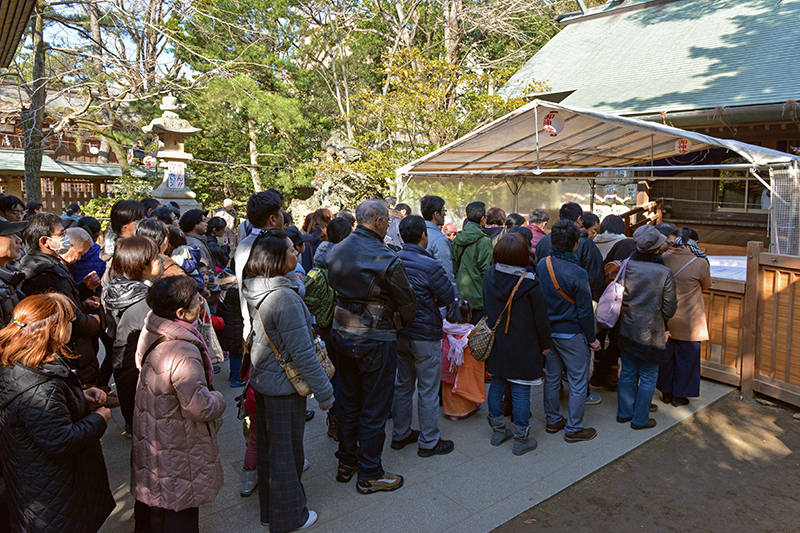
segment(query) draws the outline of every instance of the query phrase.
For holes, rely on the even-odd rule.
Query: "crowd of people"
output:
[[[135,498],[134,527],[137,532],[198,532],[200,506],[214,501],[224,483],[217,433],[227,406],[216,373],[228,358],[227,387],[242,389],[240,417],[245,419],[246,439],[239,491],[244,498],[258,491],[261,524],[278,533],[309,528],[319,517],[308,505],[301,478],[309,465],[303,450],[304,425],[315,415],[306,402],[310,394],[327,417],[328,436],[338,442],[336,480],[365,494],[402,488],[403,476],[385,471],[382,459],[387,420],[392,417],[391,449],[414,445],[421,459],[451,453],[457,444],[441,435],[440,414],[455,422],[477,413],[486,404],[489,443],[497,447],[513,438],[512,453],[520,457],[538,446],[531,429],[531,387],[543,387],[545,430],[573,443],[594,439],[598,432],[584,423],[586,407],[602,400],[590,387],[617,392],[617,421],[638,430],[655,427],[653,396],[658,388],[663,405],[682,406],[700,394],[700,343],[708,338],[702,292],[710,286],[710,269],[693,230],[666,224],[640,226],[629,238],[621,217],[584,212],[577,203],[565,203],[552,226],[547,212],[536,208],[526,216],[472,201],[461,224],[446,223],[448,211],[441,196],[423,196],[418,215],[410,205],[376,197],[336,213],[322,208],[308,215],[298,229],[278,189],[251,194],[241,221],[229,199],[215,212],[164,205],[151,198],[115,202],[106,228],[72,204],[60,217],[10,195],[0,197],[0,453],[3,477],[0,532],[96,532],[114,508],[100,442],[114,409],[119,407],[131,445],[131,492]],[[607,313],[604,295],[618,284],[625,291],[614,323],[600,328],[596,316]],[[494,333],[488,358],[473,358],[470,340],[482,323]],[[412,427],[415,392],[418,428]]]

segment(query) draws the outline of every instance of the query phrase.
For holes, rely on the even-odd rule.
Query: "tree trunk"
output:
[[[110,99],[106,83],[104,78],[102,37],[100,23],[100,14],[97,0],[92,0],[87,4],[92,42],[92,61],[95,72],[95,77],[98,82],[98,92],[103,101],[101,112],[101,119],[103,124],[111,124]],[[101,135],[98,157],[98,163],[108,163],[111,150],[111,146],[107,138]]]
[[[248,128],[249,146],[250,166],[249,170],[251,174],[255,193],[262,192],[262,184],[258,166],[258,157],[257,138],[256,123],[253,118],[248,118]]]
[[[24,142],[24,185],[26,201],[41,201],[41,168],[43,156],[43,133],[42,129],[46,96],[45,65],[45,51],[46,47],[43,36],[44,22],[42,12],[43,6],[37,2],[34,14],[34,19],[32,27],[33,59],[32,81],[28,89],[30,103],[28,107],[21,106],[22,127]],[[50,206],[45,209],[49,210]]]

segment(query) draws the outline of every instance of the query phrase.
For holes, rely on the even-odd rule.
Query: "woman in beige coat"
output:
[[[147,316],[139,341],[136,358],[140,373],[135,402],[133,434],[131,491],[137,501],[137,523],[142,505],[149,506],[152,532],[198,532],[198,506],[213,502],[224,481],[214,421],[223,415],[226,405],[223,395],[213,389],[213,370],[203,338],[194,325],[204,304],[194,279],[187,276],[161,278],[148,290],[147,303],[152,310]]]
[[[703,297],[703,291],[711,286],[710,263],[703,257],[697,255],[693,250],[698,250],[696,241],[690,238],[692,231],[689,227],[684,227],[672,250],[663,256],[665,265],[672,270],[675,278],[678,307],[676,313],[669,321],[668,326],[670,337],[667,343],[667,361],[660,365],[657,387],[662,392],[662,401],[676,406],[687,405],[690,398],[699,396],[700,378],[700,354],[701,342],[709,339]]]

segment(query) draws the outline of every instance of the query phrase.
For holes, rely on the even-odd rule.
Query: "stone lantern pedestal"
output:
[[[162,116],[151,121],[149,125],[141,129],[146,133],[153,133],[159,136],[158,166],[164,170],[164,176],[162,182],[153,192],[153,197],[163,204],[173,201],[179,205],[182,213],[190,209],[202,209],[202,205],[196,200],[196,194],[185,185],[186,167],[186,162],[193,158],[192,154],[184,152],[184,137],[198,133],[203,130],[194,127],[186,120],[179,117],[177,113],[179,109],[176,98],[172,96],[164,96],[160,108],[163,112]]]

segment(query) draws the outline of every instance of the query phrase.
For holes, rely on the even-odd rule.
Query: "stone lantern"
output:
[[[170,95],[163,97],[160,108],[163,112],[162,116],[151,121],[149,125],[141,129],[146,133],[153,133],[159,136],[158,166],[164,169],[164,175],[162,183],[153,191],[153,197],[163,204],[173,201],[178,204],[182,212],[195,208],[202,208],[201,204],[195,200],[196,194],[187,187],[185,183],[186,162],[193,158],[192,154],[184,152],[184,137],[198,133],[203,130],[194,127],[186,120],[179,117],[177,113],[179,109],[176,98]]]

